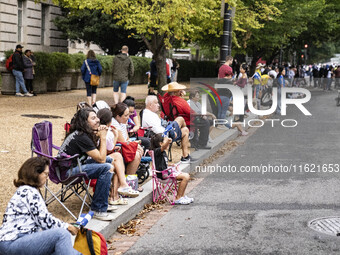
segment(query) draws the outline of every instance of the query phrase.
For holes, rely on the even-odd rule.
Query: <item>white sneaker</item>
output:
[[[118,207],[113,205],[110,205],[109,203],[107,210],[109,212],[113,211],[118,209]]]
[[[24,97],[24,94],[20,93],[16,93],[15,96],[20,97]]]
[[[24,96],[31,97],[34,95],[28,92],[24,94]]]
[[[185,198],[186,197],[183,197],[179,198],[180,199],[174,201],[175,204],[178,205],[186,205],[190,204],[190,201]]]
[[[248,132],[244,131],[242,131],[241,134],[243,136],[247,136],[248,134]]]
[[[190,202],[191,203],[195,202],[194,201],[194,198],[191,198],[185,195],[184,198]]]
[[[98,212],[94,211],[94,215],[93,218],[95,218],[99,220],[108,221],[110,221],[114,219],[116,217],[113,215],[111,215],[106,212]]]

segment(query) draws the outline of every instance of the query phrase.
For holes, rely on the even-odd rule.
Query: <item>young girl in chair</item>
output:
[[[162,171],[168,169],[168,159],[165,150],[167,150],[169,146],[172,141],[172,139],[165,136],[163,138],[163,134],[159,133],[151,137],[151,148],[154,152],[155,168],[158,171]],[[179,204],[186,205],[191,203],[195,200],[192,198],[190,198],[184,195],[190,177],[188,173],[183,173],[175,170],[174,171],[175,167],[169,168],[168,173],[164,172],[163,173],[157,172],[157,177],[161,179],[166,179],[170,175],[175,176],[177,180],[181,181],[178,188],[175,204]]]

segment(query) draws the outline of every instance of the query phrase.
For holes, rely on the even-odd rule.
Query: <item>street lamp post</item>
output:
[[[226,4],[224,0],[222,2],[222,12],[224,20],[223,29],[223,33],[221,39],[220,58],[220,64],[224,64],[225,62],[226,56],[231,55],[231,41],[232,33],[231,35],[232,29],[232,21],[231,19],[232,15],[232,11],[227,2]]]

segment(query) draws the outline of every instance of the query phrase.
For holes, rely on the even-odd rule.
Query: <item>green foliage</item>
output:
[[[6,50],[8,51],[4,51],[5,56],[6,60],[15,52],[12,50]]]
[[[72,60],[73,65],[72,68],[75,69],[80,69],[83,63],[86,58],[86,57],[87,56],[82,53],[77,53],[75,54],[71,54],[70,56]]]
[[[130,36],[134,31],[125,30],[122,26],[117,25],[117,22],[112,15],[106,14],[99,10],[93,10],[85,9],[81,10],[73,9],[67,9],[63,8],[63,16],[55,19],[54,22],[58,29],[63,32],[65,38],[69,39],[72,41],[78,41],[82,40],[87,43],[94,43],[100,46],[103,50],[109,54],[114,54],[120,50],[123,45],[128,45],[130,54],[134,55],[140,50],[146,49],[140,37]]]
[[[67,69],[71,69],[74,65],[73,61],[69,54],[57,52],[50,53],[40,52],[35,52],[34,54],[36,58],[37,65],[35,66],[36,76],[39,77],[43,77],[54,78],[59,77],[65,73]]]
[[[113,60],[114,56],[106,55],[108,56],[98,55],[96,56],[102,66],[104,72],[112,72]]]
[[[135,72],[136,75],[140,74],[141,75],[146,75],[144,74],[150,70],[150,64],[151,60],[150,58],[140,57],[131,56],[132,61],[133,61]]]
[[[217,77],[217,63],[212,61],[197,61],[181,60],[177,60],[180,66],[178,70],[178,80],[179,82],[184,81],[190,81],[190,78],[210,78]]]

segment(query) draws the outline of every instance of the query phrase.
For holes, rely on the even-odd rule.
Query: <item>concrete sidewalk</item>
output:
[[[122,224],[126,223],[135,217],[140,211],[144,209],[144,205],[152,202],[152,181],[150,180],[149,182],[143,185],[144,191],[140,193],[138,197],[133,199],[129,199],[129,204],[127,205],[121,206],[112,214],[116,216],[116,218],[110,222],[106,221],[101,221],[93,219],[88,223],[86,227],[88,228],[102,233],[107,239],[116,232],[117,228]],[[235,129],[230,129],[223,132],[208,144],[212,148],[209,150],[200,150],[191,152],[191,156],[198,160],[194,162],[189,164],[181,164],[180,167],[183,172],[191,173],[195,171],[195,167],[203,163],[204,160],[208,158],[216,152],[226,143],[235,139],[240,133]],[[256,115],[250,114],[246,120],[246,124],[250,119],[258,118]]]

